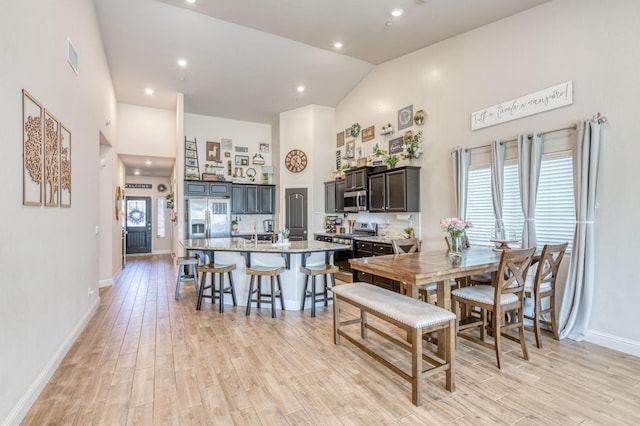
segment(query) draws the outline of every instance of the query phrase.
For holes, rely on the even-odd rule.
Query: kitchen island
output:
[[[236,264],[236,268],[233,272],[233,276],[238,304],[242,306],[246,306],[249,278],[245,272],[247,266],[286,266],[285,272],[281,276],[286,310],[298,310],[302,302],[305,275],[300,272],[300,266],[332,263],[332,258],[335,251],[350,250],[350,246],[320,241],[292,241],[288,244],[273,244],[269,241],[252,241],[242,238],[214,238],[210,239],[188,239],[179,241],[183,248],[191,255],[197,254],[206,257],[206,261],[224,264]],[[225,303],[231,304],[231,295],[226,295]]]

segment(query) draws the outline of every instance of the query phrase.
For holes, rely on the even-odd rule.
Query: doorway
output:
[[[290,230],[290,234],[289,239],[292,241],[305,241],[308,239],[307,220],[308,204],[307,188],[290,188],[285,190],[285,227]]]
[[[152,225],[152,220],[151,197],[133,196],[126,196],[126,203],[125,215],[126,225],[126,254],[132,254],[151,253]]]

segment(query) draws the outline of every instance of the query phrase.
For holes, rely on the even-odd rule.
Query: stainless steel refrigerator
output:
[[[231,237],[231,202],[229,198],[188,198],[186,202],[187,206],[186,212],[187,232],[187,238],[192,239],[212,238],[221,237]]]

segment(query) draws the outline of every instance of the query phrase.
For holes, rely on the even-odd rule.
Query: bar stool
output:
[[[285,310],[280,277],[280,274],[285,271],[283,266],[254,266],[246,268],[246,274],[251,276],[246,311],[246,316],[250,315],[251,302],[256,302],[257,308],[261,308],[261,303],[267,303],[271,305],[272,318],[276,318],[276,297],[280,297],[281,309]],[[263,293],[261,289],[262,277],[270,277],[270,293]],[[258,284],[254,290],[254,286],[256,275],[258,278]],[[275,288],[274,277],[277,281],[277,292]],[[252,298],[255,292],[255,299]]]
[[[214,304],[216,299],[220,300],[219,307],[219,312],[224,313],[224,294],[227,293],[231,294],[232,298],[233,306],[237,306],[234,283],[233,282],[232,271],[236,269],[236,265],[234,264],[225,265],[217,264],[209,264],[207,265],[199,265],[198,270],[202,275],[196,310],[201,310],[202,298],[210,298]],[[205,286],[207,273],[211,274],[211,286]],[[224,276],[225,272],[228,276],[229,282],[229,287],[224,287]],[[219,289],[216,289],[215,280],[217,273],[219,277]],[[211,288],[211,295],[204,295],[204,291],[209,288]]]
[[[311,317],[316,317],[316,302],[324,302],[325,306],[328,306],[328,301],[333,299],[328,296],[328,291],[335,286],[335,274],[339,269],[337,266],[328,264],[321,264],[323,265],[303,266],[300,267],[301,272],[305,275],[305,283],[302,302],[301,310],[304,310],[305,306],[306,298],[311,297]],[[316,292],[316,277],[320,275],[324,276],[324,291]],[[310,275],[311,277],[311,291],[308,290],[308,284]],[[324,296],[318,300],[317,296]],[[329,284],[331,281],[331,287]]]
[[[198,294],[197,267],[199,261],[197,257],[180,257],[177,259],[178,271],[176,286],[175,297],[176,301],[179,297],[179,295],[181,282],[188,281],[193,281],[196,289],[196,294]]]

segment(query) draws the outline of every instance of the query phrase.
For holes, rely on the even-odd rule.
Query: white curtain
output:
[[[491,147],[491,183],[493,207],[495,218],[495,226],[497,233],[495,237],[505,239],[503,216],[503,190],[504,174],[505,144],[497,140],[492,142]]]
[[[463,148],[459,148],[452,152],[453,170],[455,207],[457,217],[466,220],[467,201],[468,181],[468,173],[470,162],[470,151]]]
[[[576,340],[583,340],[590,320],[593,296],[595,252],[594,241],[594,224],[599,154],[601,139],[601,125],[597,119],[578,123],[574,141],[573,158],[574,186],[576,213],[577,221],[567,279],[559,315],[559,330],[560,338],[570,338]]]
[[[542,136],[534,132],[531,139],[527,134],[518,136],[518,156],[519,186],[524,222],[522,233],[522,242],[521,247],[525,248],[537,246],[537,241],[535,223],[535,217],[536,203],[543,147]]]

